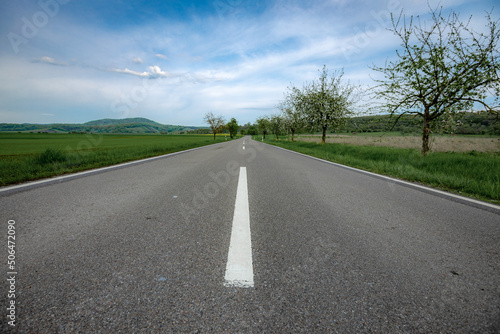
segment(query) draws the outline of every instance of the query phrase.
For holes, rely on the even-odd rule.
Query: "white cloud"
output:
[[[160,78],[165,78],[170,76],[169,72],[162,71],[160,67],[156,65],[148,67],[149,71],[141,72],[134,71],[127,68],[123,69],[111,69],[108,71],[118,73],[127,74],[143,78],[155,79]]]
[[[148,71],[140,72],[128,69],[129,68],[121,69],[111,69],[106,71],[136,76],[140,78],[151,79],[164,79],[168,78],[173,80],[177,83],[204,83],[216,81],[225,81],[233,79],[237,76],[235,73],[222,70],[204,70],[192,72],[180,73],[170,73],[161,69],[158,65],[148,66]]]
[[[0,85],[0,115],[9,115],[8,119],[26,121],[26,113],[43,121],[42,114],[53,115],[56,121],[71,119],[88,110],[87,120],[108,117],[139,116],[151,118],[159,122],[189,125],[203,125],[203,114],[210,110],[223,113],[229,118],[232,113],[240,115],[239,123],[253,122],[257,117],[271,112],[291,82],[300,88],[304,82],[317,78],[318,70],[325,64],[331,71],[345,67],[345,77],[365,85],[371,84],[369,65],[375,63],[381,66],[387,57],[392,57],[399,44],[392,34],[386,30],[388,22],[387,8],[398,6],[415,15],[427,12],[427,2],[418,0],[383,0],[379,1],[357,0],[332,0],[319,2],[280,2],[264,13],[250,17],[243,15],[185,21],[157,20],[138,26],[130,25],[125,28],[108,30],[98,25],[78,26],[75,20],[66,20],[63,12],[24,47],[24,53],[14,61],[9,61],[0,53],[0,70],[5,80]],[[471,21],[474,26],[482,22],[482,15],[475,15],[480,22]],[[466,0],[451,0],[443,5],[463,2]],[[112,108],[114,101],[120,102],[122,107]],[[470,12],[464,11],[461,18],[467,18]],[[12,113],[17,108],[21,116]]]
[[[131,70],[130,70],[127,68],[123,69],[111,69],[108,71],[113,72],[125,74],[128,74],[139,77],[149,77],[150,73],[148,72],[139,72]]]
[[[35,63],[44,63],[57,66],[67,66],[67,63],[57,61],[53,58],[52,57],[44,56],[45,57],[37,58],[33,59],[32,62]]]
[[[169,73],[162,71],[160,67],[156,65],[149,67],[149,78],[161,78],[168,77],[169,75]]]

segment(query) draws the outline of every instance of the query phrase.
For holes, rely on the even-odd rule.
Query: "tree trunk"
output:
[[[216,132],[214,132],[214,140],[216,140]]]
[[[430,149],[429,146],[429,138],[431,130],[430,131],[430,126],[429,113],[427,109],[427,107],[424,116],[424,124],[422,138],[422,148],[421,152],[423,156],[427,155]]]
[[[323,127],[322,140],[322,144],[325,144],[326,136],[326,131],[327,127]]]
[[[265,139],[266,133],[266,131],[263,131],[263,139]]]
[[[293,142],[294,140],[294,131],[295,133],[294,129],[291,129],[292,137],[291,141]]]

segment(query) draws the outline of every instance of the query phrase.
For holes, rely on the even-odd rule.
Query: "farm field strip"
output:
[[[468,152],[472,151],[481,152],[500,152],[500,137],[484,136],[433,136],[431,139],[431,151],[436,152]],[[422,141],[420,136],[410,135],[402,135],[390,133],[376,135],[366,134],[346,135],[348,134],[330,135],[326,136],[326,143],[335,143],[355,145],[380,146],[414,149],[420,150]],[[314,142],[319,143],[321,140],[320,135],[299,135],[294,138],[298,141]]]
[[[112,135],[90,134],[34,134],[0,133],[0,186],[2,186],[90,169],[171,153],[225,141],[228,137],[221,135],[217,136],[215,142],[212,135]]]

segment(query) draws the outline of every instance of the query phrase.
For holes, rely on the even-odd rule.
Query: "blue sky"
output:
[[[324,64],[333,71],[344,67],[345,78],[367,87],[373,85],[371,64],[383,65],[386,59],[394,56],[400,42],[386,28],[390,27],[389,13],[404,10],[406,15],[425,15],[428,11],[427,0],[343,0],[313,1],[275,0],[146,1],[134,0],[10,0],[0,2],[0,122],[17,123],[80,123],[103,118],[145,117],[164,124],[203,126],[203,115],[209,111],[228,119],[235,117],[239,123],[254,122],[257,117],[272,114],[290,83],[300,87],[305,82],[315,79]],[[455,9],[464,19],[473,14],[472,26],[479,31],[483,28],[485,11],[491,11],[497,1],[429,0],[430,5],[434,7],[441,3],[445,10]],[[495,7],[492,17],[498,20],[499,10]]]

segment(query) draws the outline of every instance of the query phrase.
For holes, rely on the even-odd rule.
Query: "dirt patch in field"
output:
[[[483,152],[500,152],[500,138],[488,137],[474,137],[452,136],[437,136],[431,138],[431,151],[438,152],[468,152],[472,151]],[[337,135],[333,136],[327,136],[326,143],[338,143],[355,145],[382,146],[404,148],[421,149],[422,141],[421,137],[413,136],[366,136],[344,135]],[[321,142],[320,136],[298,136],[295,140],[314,142]]]

